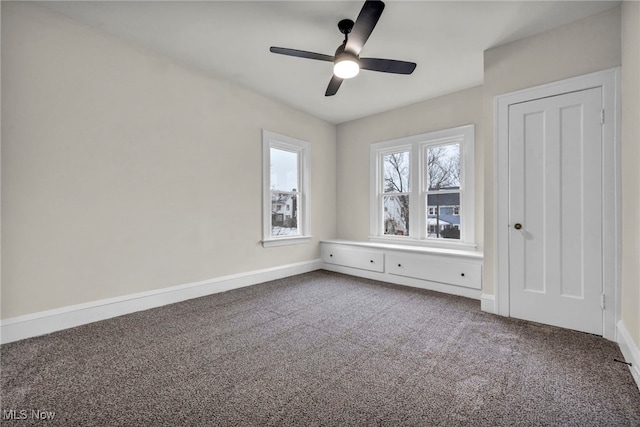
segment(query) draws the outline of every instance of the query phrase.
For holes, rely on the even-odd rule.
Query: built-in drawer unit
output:
[[[370,250],[359,248],[352,248],[339,245],[327,244],[323,244],[321,250],[322,254],[322,258],[325,263],[339,265],[354,268],[378,272],[384,272],[384,253],[380,251]]]
[[[455,285],[475,289],[481,289],[482,277],[482,268],[480,263],[476,262],[459,260],[441,256],[428,255],[395,252],[387,254],[386,258],[387,268],[389,274]]]
[[[374,279],[407,286],[411,286],[473,298],[480,299],[482,290],[482,277],[483,255],[479,252],[461,249],[433,248],[381,243],[337,240],[321,241],[321,255],[325,269],[335,272]]]

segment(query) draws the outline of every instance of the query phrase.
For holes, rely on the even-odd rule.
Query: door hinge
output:
[[[605,293],[601,294],[601,303],[600,301],[601,309],[604,310],[605,310],[605,294],[603,294]]]
[[[605,122],[605,109],[601,109],[600,120],[601,118],[601,124],[604,124]]]

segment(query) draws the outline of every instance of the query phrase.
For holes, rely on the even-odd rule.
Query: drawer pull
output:
[[[374,260],[370,260],[370,263],[374,263]]]
[[[461,273],[461,276],[464,277],[465,275],[465,273]]]
[[[333,254],[328,255],[331,257],[333,257]]]
[[[398,267],[402,267],[402,266],[399,262]]]

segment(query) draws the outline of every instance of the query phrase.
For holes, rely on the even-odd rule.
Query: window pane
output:
[[[298,188],[298,153],[274,148],[270,148],[270,167],[271,171],[270,186],[270,190],[291,191],[296,191]]]
[[[400,195],[398,196],[384,196],[384,235],[409,235],[409,195]]]
[[[429,238],[460,239],[460,193],[439,193],[427,195],[427,235]]]
[[[392,192],[409,192],[409,171],[410,159],[408,151],[395,153],[384,155],[383,158],[384,180],[383,187],[383,192],[387,193]]]
[[[428,188],[429,191],[435,191],[443,189],[451,189],[460,187],[460,143],[436,146],[427,148],[427,168],[426,168]]]
[[[294,194],[283,194],[285,193],[271,192],[271,234],[273,237],[298,235],[298,196]]]

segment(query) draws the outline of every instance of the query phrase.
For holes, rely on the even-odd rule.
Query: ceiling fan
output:
[[[334,63],[334,72],[326,91],[325,96],[331,96],[336,94],[343,80],[354,77],[358,74],[360,69],[397,74],[411,74],[417,65],[412,62],[374,58],[360,58],[359,54],[375,27],[386,5],[380,0],[367,0],[363,6],[355,22],[349,19],[343,19],[338,24],[338,28],[345,37],[344,41],[337,49],[334,56],[294,49],[278,47],[271,47],[270,51],[274,53],[303,58],[326,61]]]

